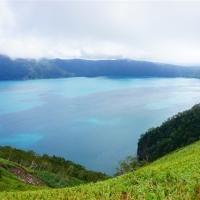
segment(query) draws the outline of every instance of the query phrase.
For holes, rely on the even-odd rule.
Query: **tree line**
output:
[[[145,161],[149,162],[161,157],[168,153],[177,149],[183,147],[196,141],[200,139],[200,104],[197,104],[189,110],[179,113],[165,121],[161,126],[154,128],[149,129],[146,133],[141,136],[138,142],[138,146],[137,155],[139,161]]]
[[[119,162],[119,165],[116,170],[116,175],[120,175],[129,172],[133,171],[142,166],[146,163],[153,161],[171,152],[194,142],[200,139],[200,104],[197,104],[187,111],[181,112],[175,115],[164,122],[158,127],[149,129],[146,133],[142,134],[138,142],[137,155],[129,156],[123,160]]]
[[[0,149],[0,157],[19,164],[20,166],[29,168],[33,170],[34,171],[47,171],[55,174],[61,177],[73,177],[82,181],[87,182],[94,182],[108,178],[106,174],[98,172],[91,171],[86,169],[82,166],[71,161],[65,159],[61,157],[54,156],[50,156],[46,154],[40,155],[37,154],[33,151],[27,151],[21,150],[8,146],[1,146]]]

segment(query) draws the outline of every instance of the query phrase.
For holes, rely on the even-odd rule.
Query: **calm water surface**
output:
[[[189,108],[200,101],[200,80],[196,79],[172,78],[121,79],[95,78],[69,78],[67,79],[35,80],[27,81],[5,81],[0,82],[0,145],[11,145],[19,148],[28,149],[32,149],[39,153],[45,153],[54,154],[79,163],[90,169],[101,171],[111,174],[115,171],[118,161],[128,155],[132,155],[136,152],[138,137],[149,128],[158,125],[172,115]]]

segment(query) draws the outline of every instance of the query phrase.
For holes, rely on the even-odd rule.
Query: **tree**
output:
[[[119,162],[119,166],[117,167],[117,171],[115,175],[119,175],[127,173],[135,170],[140,166],[141,166],[141,163],[139,163],[137,157],[135,156],[127,156],[125,159]]]

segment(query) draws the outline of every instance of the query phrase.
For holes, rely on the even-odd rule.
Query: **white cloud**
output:
[[[108,2],[92,1],[40,1],[24,1],[12,0],[4,1],[0,0],[0,53],[9,55],[13,57],[31,57],[38,58],[43,57],[82,58],[98,59],[103,58],[127,58],[158,61],[172,63],[195,64],[200,63],[200,2],[162,1],[140,1],[116,2],[112,1]]]

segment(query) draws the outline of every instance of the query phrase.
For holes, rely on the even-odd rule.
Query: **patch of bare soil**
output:
[[[10,168],[9,171],[19,178],[21,181],[27,184],[36,185],[34,186],[44,185],[39,179],[31,174],[28,173],[24,170],[20,168]]]

